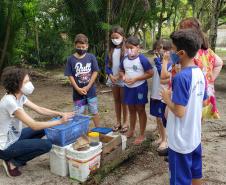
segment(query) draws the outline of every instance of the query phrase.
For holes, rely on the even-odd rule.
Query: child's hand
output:
[[[119,79],[115,76],[111,75],[110,76],[109,75],[110,79],[114,85],[117,81]]]
[[[170,60],[170,52],[165,52],[163,55],[163,63],[167,63],[168,64]]]
[[[168,103],[171,99],[171,90],[169,90],[165,88],[163,88],[160,93],[160,95],[165,103],[167,104],[167,101]]]
[[[126,78],[124,74],[122,77],[121,75],[121,79],[124,83],[126,80]]]
[[[87,93],[87,91],[83,88],[78,88],[77,91],[80,95],[86,95]]]
[[[86,95],[90,88],[87,86],[83,87],[82,89],[86,91],[86,94],[84,95]]]
[[[129,85],[130,85],[134,84],[137,80],[135,78],[131,78],[127,79],[126,77],[125,82],[126,83]]]

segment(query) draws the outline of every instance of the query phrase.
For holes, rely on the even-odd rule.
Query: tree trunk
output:
[[[1,71],[4,65],[6,60],[5,59],[5,58],[7,51],[9,41],[11,29],[12,14],[13,6],[14,1],[12,0],[8,7],[8,14],[6,24],[5,38],[3,47],[0,60],[0,71]]]
[[[220,11],[223,5],[224,1],[225,0],[216,0],[214,3],[214,8],[212,17],[211,22],[210,30],[209,35],[209,39],[211,50],[212,48],[215,52],[216,42],[217,36],[218,20],[220,13]]]
[[[162,27],[163,19],[163,14],[165,10],[166,3],[165,0],[162,0],[162,6],[159,20],[158,25],[158,34],[157,32],[156,38],[157,40],[161,38]]]
[[[35,23],[35,36],[36,46],[38,57],[38,61],[40,64],[40,52],[39,41],[39,37],[38,32],[37,23]]]
[[[107,11],[106,16],[107,20],[108,28],[106,32],[105,41],[105,47],[107,50],[108,52],[109,50],[109,41],[110,43],[109,39],[110,29],[109,27],[110,23],[111,9],[111,2],[112,4],[111,0],[107,0]]]

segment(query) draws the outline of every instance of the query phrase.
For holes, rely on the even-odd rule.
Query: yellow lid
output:
[[[87,134],[89,135],[87,136],[92,137],[99,137],[99,133],[97,132],[91,132]]]

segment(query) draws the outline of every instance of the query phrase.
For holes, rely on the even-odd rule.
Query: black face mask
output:
[[[80,49],[76,48],[76,53],[78,53],[78,55],[84,55],[87,51],[87,49]]]

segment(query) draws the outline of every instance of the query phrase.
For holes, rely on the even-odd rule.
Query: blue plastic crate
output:
[[[74,119],[64,124],[45,129],[45,133],[47,137],[52,143],[53,144],[60,146],[65,146],[77,141],[75,140],[84,134],[86,134],[88,131],[91,117],[82,115],[77,115],[72,118]],[[54,118],[53,120],[60,119],[58,118]]]

